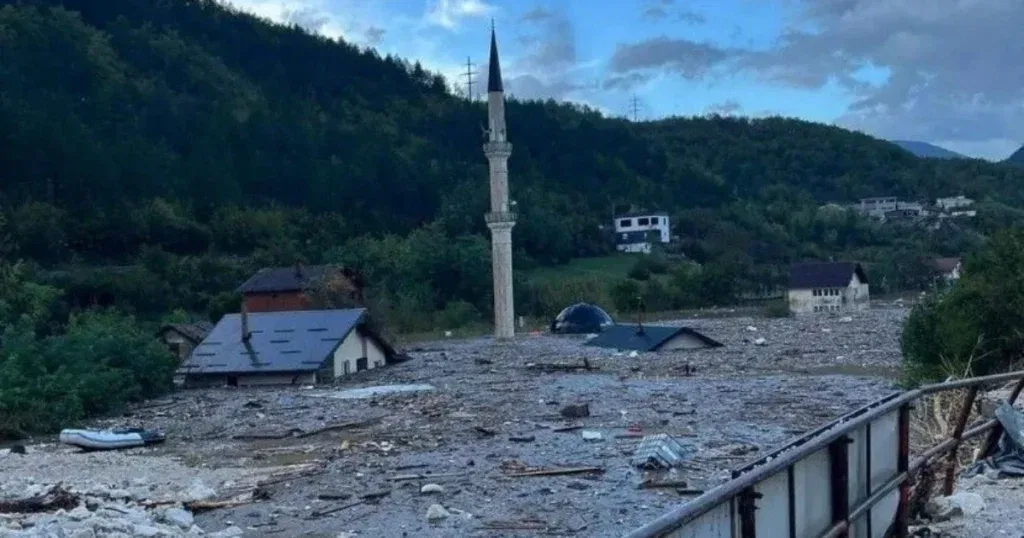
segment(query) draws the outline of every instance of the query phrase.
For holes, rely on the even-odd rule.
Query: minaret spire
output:
[[[507,163],[512,151],[512,145],[507,141],[503,90],[494,24],[492,19],[488,83],[488,138],[483,148],[489,162],[490,192],[491,209],[484,217],[491,232],[495,335],[496,339],[510,339],[515,335],[512,270],[512,241],[511,232],[517,218],[510,208]]]
[[[503,87],[500,66],[499,58],[496,40],[496,36],[493,18],[491,24],[491,37],[489,63],[488,84],[488,92],[503,92]]]

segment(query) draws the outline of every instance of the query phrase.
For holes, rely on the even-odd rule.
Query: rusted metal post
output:
[[[849,437],[843,436],[830,443],[828,448],[830,465],[830,487],[832,523],[847,522],[849,515],[849,444],[853,441]],[[838,538],[845,538],[849,535],[846,529],[834,535]]]
[[[755,514],[756,508],[756,502],[762,495],[756,492],[753,487],[748,487],[739,494],[739,502],[738,509],[740,520],[740,538],[756,538],[756,518]]]
[[[954,443],[947,456],[947,464],[945,477],[943,485],[943,494],[947,496],[953,493],[955,482],[955,475],[958,465],[958,455],[961,438],[978,392],[978,385],[973,385],[968,390],[968,392],[964,399],[952,436]]]
[[[899,408],[898,421],[898,446],[897,473],[903,473],[909,470],[909,436],[910,408],[909,404],[904,404]],[[900,492],[893,534],[893,538],[907,538],[909,533],[908,529],[910,490],[910,482],[909,478],[900,485]]]
[[[986,439],[981,446],[979,454],[979,458],[984,458],[988,456],[999,440],[1003,432],[1002,425],[998,423],[989,433]],[[1024,376],[1017,383],[1007,399],[1007,403],[1012,406],[1021,392],[1024,388]]]

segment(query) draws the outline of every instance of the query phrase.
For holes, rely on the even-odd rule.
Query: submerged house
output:
[[[646,352],[681,350],[687,350],[722,347],[723,344],[690,328],[684,327],[675,327],[617,324],[606,328],[597,336],[589,340],[586,345],[613,349]]]
[[[171,351],[180,360],[186,359],[197,345],[210,333],[214,325],[206,320],[193,323],[182,323],[165,325],[158,331],[157,336]]]
[[[790,311],[795,314],[854,311],[867,309],[869,305],[869,283],[865,272],[859,263],[851,262],[819,262],[792,265],[791,270],[788,297]]]
[[[352,272],[330,265],[322,265],[306,266],[297,264],[293,267],[264,268],[257,272],[237,289],[242,295],[244,308],[250,313],[305,310],[311,307],[307,292],[313,287],[329,281],[346,289],[354,303],[359,304],[363,301],[358,280]]]
[[[360,371],[381,367],[405,359],[369,325],[365,309],[322,310],[267,312],[249,314],[243,309],[242,314],[230,314],[221,319],[211,332],[196,348],[176,373],[186,385],[227,385],[308,384],[327,382]]]

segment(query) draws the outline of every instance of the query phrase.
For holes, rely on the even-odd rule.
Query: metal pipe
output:
[[[993,429],[982,445],[979,453],[979,458],[983,458],[987,457],[995,446],[1003,432],[1003,429],[1000,424]],[[1024,378],[1021,378],[1017,383],[1006,401],[1009,405],[1013,405],[1024,387]]]
[[[903,472],[887,482],[871,495],[861,502],[857,504],[855,508],[850,511],[848,519],[835,524],[820,535],[820,538],[838,538],[845,535],[849,530],[852,522],[864,515],[874,505],[909,479],[909,473]]]

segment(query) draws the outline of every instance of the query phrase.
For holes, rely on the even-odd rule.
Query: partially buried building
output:
[[[792,313],[797,314],[857,311],[867,309],[869,305],[869,284],[867,276],[861,265],[854,262],[817,262],[792,265],[788,294],[789,307]]]
[[[370,324],[364,309],[293,311],[230,314],[221,319],[208,336],[199,344],[177,372],[179,381],[187,385],[229,385],[308,384],[328,382],[355,372],[376,368],[405,359]]]

